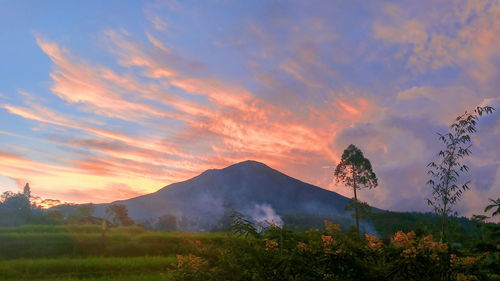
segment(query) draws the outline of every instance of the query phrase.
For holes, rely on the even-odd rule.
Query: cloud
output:
[[[430,190],[426,186],[426,165],[440,148],[435,132],[443,132],[458,114],[479,104],[494,104],[498,109],[499,42],[499,4],[494,1],[407,1],[401,2],[320,2],[312,6],[294,0],[285,7],[272,2],[235,4],[233,13],[217,21],[219,28],[203,23],[212,22],[217,3],[195,8],[183,3],[158,1],[143,8],[146,24],[143,35],[136,26],[113,26],[93,32],[92,39],[98,38],[104,60],[85,51],[86,47],[71,46],[71,41],[51,40],[38,34],[35,41],[51,62],[49,95],[44,88],[34,94],[2,99],[2,113],[29,120],[37,126],[14,132],[2,128],[2,136],[17,140],[42,140],[56,159],[31,154],[35,149],[14,149],[16,154],[3,155],[2,174],[20,181],[33,178],[43,193],[69,201],[74,200],[103,202],[152,191],[167,184],[188,178],[210,168],[219,168],[247,159],[262,161],[299,179],[351,196],[350,189],[332,184],[333,170],[344,148],[352,142],[360,147],[372,162],[381,183],[377,189],[360,193],[361,198],[378,207],[399,210],[429,210],[424,201]],[[470,214],[481,210],[487,197],[498,194],[498,156],[497,140],[500,134],[497,119],[486,117],[480,121],[480,129],[474,138],[474,153],[471,159],[473,187],[458,207],[461,213]]]
[[[83,104],[86,106],[87,110],[107,116],[132,121],[147,118],[152,115],[162,117],[170,117],[166,111],[147,104],[136,101],[129,101],[127,97],[130,92],[149,90],[146,85],[136,85],[131,77],[121,77],[109,69],[102,67],[94,66],[81,62],[74,62],[67,59],[70,55],[68,51],[45,39],[38,37],[37,42],[40,47],[49,57],[55,65],[55,71],[51,74],[54,84],[51,90],[62,99],[70,103]]]
[[[407,1],[402,5],[386,4],[382,17],[373,23],[373,37],[401,46],[395,54],[396,57],[404,58],[408,67],[418,74],[431,70],[437,70],[446,67],[461,67],[468,76],[480,83],[487,83],[496,78],[497,72],[494,61],[498,61],[500,53],[497,47],[500,43],[500,3],[496,1],[479,1],[464,0],[460,1],[445,1],[439,4],[431,6],[427,11],[414,6],[421,6],[416,1]]]

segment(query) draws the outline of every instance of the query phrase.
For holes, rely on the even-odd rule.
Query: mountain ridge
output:
[[[273,221],[278,224],[283,224],[282,216],[288,214],[331,217],[338,217],[345,221],[351,219],[349,214],[344,209],[350,199],[339,194],[299,180],[289,176],[263,163],[252,160],[247,160],[219,169],[209,169],[194,177],[184,181],[167,185],[152,193],[104,204],[96,204],[96,215],[104,217],[106,205],[115,204],[122,204],[126,205],[132,218],[137,221],[147,221],[151,224],[155,224],[160,216],[169,215],[176,218],[176,229],[186,231],[207,231],[215,228],[232,212],[236,211],[254,219],[256,222]]]

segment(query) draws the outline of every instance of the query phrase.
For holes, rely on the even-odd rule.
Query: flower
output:
[[[474,275],[467,275],[460,273],[457,275],[457,279],[460,281],[474,281],[479,279]]]
[[[325,247],[328,247],[333,245],[337,242],[335,240],[332,236],[326,235],[321,235],[321,239],[323,243],[324,248]]]
[[[423,237],[420,239],[418,248],[421,249],[430,249],[432,248],[434,243],[435,243],[432,235],[428,235],[424,237]]]
[[[302,242],[298,242],[297,247],[299,250],[304,251],[312,251],[312,250],[306,243]]]
[[[337,242],[332,236],[326,235],[322,235],[321,238],[322,242],[323,250],[325,254],[338,254],[342,253],[342,250],[339,249],[335,251],[332,250],[332,248]]]
[[[200,257],[190,254],[186,255],[188,256],[176,255],[176,256],[178,260],[177,267],[178,268],[184,268],[197,271],[198,270],[199,270],[204,266],[208,264],[208,261]]]
[[[341,231],[341,227],[340,224],[334,224],[333,222],[326,220],[324,220],[324,224],[326,232],[331,234],[337,232]]]
[[[415,232],[411,231],[412,232],[405,233],[402,231],[398,231],[392,238],[391,240],[392,244],[398,248],[410,248],[414,244],[416,235]]]
[[[403,251],[401,254],[404,258],[415,258],[417,255],[417,249],[414,247],[410,247],[412,248],[408,248],[404,250]]]
[[[423,237],[419,240],[418,249],[421,250],[429,250],[434,251],[440,253],[446,252],[448,248],[447,244],[443,243],[434,242],[433,237],[432,235],[428,235],[424,237]]]
[[[279,243],[273,240],[265,239],[265,245],[266,249],[271,249],[275,248],[279,246]]]
[[[383,244],[381,240],[374,236],[373,235],[365,234],[365,238],[368,242],[368,247],[373,250],[379,250],[382,248]]]

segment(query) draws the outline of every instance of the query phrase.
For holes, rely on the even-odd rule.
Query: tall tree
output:
[[[354,195],[356,229],[359,235],[360,231],[359,226],[359,210],[357,194],[357,189],[366,188],[371,189],[378,186],[378,180],[376,175],[373,171],[372,166],[369,160],[365,158],[361,150],[351,143],[343,152],[340,163],[337,166],[334,172],[334,176],[336,183],[340,182],[353,189]]]
[[[23,194],[26,198],[30,199],[31,197],[31,190],[29,184],[30,183],[26,183],[23,189]]]
[[[472,146],[471,135],[476,132],[476,127],[479,117],[485,114],[491,114],[495,109],[489,106],[478,107],[471,112],[466,112],[456,118],[454,123],[450,125],[449,132],[445,134],[439,134],[439,139],[442,143],[444,147],[438,154],[438,160],[431,162],[427,165],[430,178],[427,183],[432,189],[432,196],[426,200],[427,202],[441,218],[441,241],[445,241],[447,228],[447,221],[449,216],[455,213],[452,208],[460,199],[463,193],[469,189],[469,181],[459,182],[460,176],[468,171],[469,167],[463,163],[465,157],[470,155]]]
[[[114,204],[107,207],[106,207],[105,211],[107,216],[109,216],[111,220],[114,225],[125,226],[130,226],[135,224],[133,220],[130,217],[128,213],[127,207],[123,204]]]

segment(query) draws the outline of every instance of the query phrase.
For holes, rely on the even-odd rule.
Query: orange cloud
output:
[[[39,37],[36,41],[40,47],[51,59],[55,65],[55,72],[50,75],[54,82],[52,91],[61,98],[71,103],[80,103],[90,107],[92,111],[103,115],[130,121],[138,121],[137,119],[149,118],[151,115],[163,117],[167,117],[171,116],[165,110],[161,110],[153,106],[135,101],[127,101],[127,95],[131,92],[140,89],[140,86],[132,84],[129,78],[120,77],[110,70],[105,68],[92,66],[82,63],[73,62],[68,59],[69,53],[67,50],[61,48],[57,45]]]
[[[59,187],[66,183],[76,195],[75,190],[87,190],[90,185],[103,192],[110,186],[120,186],[133,189],[130,193],[124,192],[120,194],[135,194],[140,191],[151,191],[164,185],[191,177],[209,168],[220,167],[248,159],[260,160],[284,171],[299,173],[302,178],[318,184],[323,184],[313,175],[301,174],[289,164],[306,165],[312,162],[319,162],[320,166],[338,159],[340,152],[332,149],[331,142],[338,131],[354,122],[359,122],[372,117],[375,105],[364,98],[353,98],[349,92],[343,98],[332,98],[321,107],[311,107],[299,114],[282,105],[269,103],[243,88],[217,79],[186,75],[183,66],[193,64],[178,57],[167,60],[158,59],[164,56],[175,56],[158,39],[148,36],[153,48],[128,41],[122,34],[109,30],[106,35],[110,43],[110,49],[119,59],[124,68],[138,67],[143,70],[142,75],[121,75],[107,68],[85,63],[54,43],[38,38],[38,44],[54,63],[54,72],[50,75],[54,81],[52,91],[60,98],[88,114],[118,118],[134,123],[146,131],[139,136],[101,128],[107,123],[97,126],[74,116],[68,116],[42,106],[40,102],[25,100],[27,107],[5,104],[1,106],[12,114],[28,119],[85,133],[70,137],[54,137],[50,140],[62,146],[81,149],[84,154],[70,155],[65,163],[69,163],[68,170],[60,170],[58,165],[42,163],[27,159],[20,159],[4,164],[5,175],[14,178],[36,178],[44,193],[61,195],[63,200],[76,200],[70,193],[55,193],[48,188],[55,181]],[[283,70],[298,70],[302,61],[320,66],[309,54],[303,54],[304,58],[294,62],[294,67]],[[178,122],[174,130],[167,129],[172,121]],[[100,203],[111,195],[100,198],[91,197]],[[33,166],[37,169],[22,169],[21,162],[26,167]],[[149,78],[147,83],[142,81],[144,77]],[[204,96],[205,101],[195,97]],[[42,176],[43,171],[51,172]]]

